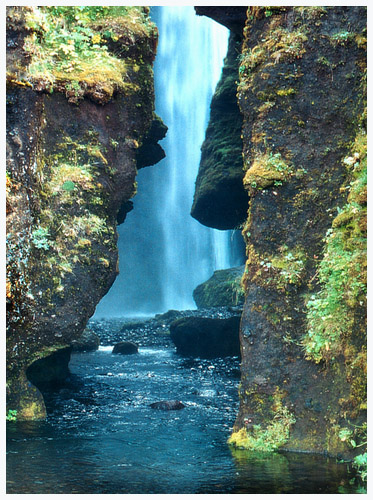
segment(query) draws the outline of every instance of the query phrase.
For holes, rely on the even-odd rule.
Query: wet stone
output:
[[[120,354],[125,355],[134,354],[138,353],[138,346],[134,343],[126,341],[122,341],[124,342],[120,342],[115,345],[112,351],[113,354]]]
[[[174,400],[170,400],[172,401],[161,401],[150,404],[151,409],[167,410],[165,411],[175,410],[179,410],[185,408],[185,405],[180,401]]]

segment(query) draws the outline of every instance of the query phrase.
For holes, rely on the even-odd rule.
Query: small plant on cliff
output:
[[[353,426],[355,429],[345,428],[340,429],[338,436],[341,441],[347,443],[350,447],[355,449],[361,447],[367,447],[367,425],[368,424],[364,423],[360,426]],[[367,481],[367,452],[357,455],[354,459],[352,463],[353,467],[357,470],[358,474],[363,481]]]
[[[12,409],[8,410],[8,414],[6,416],[6,420],[9,421],[16,421],[17,419],[17,410],[10,410]]]
[[[348,41],[354,37],[355,36],[351,33],[347,31],[341,31],[343,32],[339,32],[332,35],[331,38],[332,43],[337,44],[344,46]]]
[[[41,227],[39,227],[33,231],[31,237],[33,245],[37,248],[41,249],[48,250],[50,246],[48,229]]]
[[[232,434],[227,443],[238,448],[262,452],[270,452],[275,451],[286,443],[290,436],[290,428],[296,421],[294,416],[282,402],[281,395],[278,390],[274,394],[273,417],[270,423],[264,428],[260,425],[253,425],[250,429],[242,428],[238,431]]]
[[[367,481],[367,452],[364,453],[359,455],[355,457],[353,462],[353,466],[357,471],[363,482]]]
[[[366,218],[367,214],[366,201],[366,180],[367,176],[366,137],[365,133],[359,133],[353,146],[353,154],[344,159],[344,163],[350,170],[350,181],[348,185],[341,189],[350,191],[346,205],[338,213],[326,235],[325,242],[325,253],[318,270],[318,278],[320,285],[320,290],[311,296],[307,303],[308,332],[303,341],[306,357],[318,363],[323,360],[329,360],[342,353],[355,321],[355,311],[366,304],[367,265],[366,258]]]

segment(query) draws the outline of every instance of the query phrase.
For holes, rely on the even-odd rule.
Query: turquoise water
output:
[[[97,352],[73,354],[70,366],[72,374],[67,384],[46,397],[50,415],[45,423],[8,423],[7,436],[7,493],[183,493],[187,494],[206,493],[357,493],[358,487],[349,483],[352,478],[347,466],[322,457],[298,454],[253,454],[243,451],[232,451],[226,444],[238,407],[237,388],[239,380],[239,362],[237,358],[206,360],[181,358],[172,347],[140,348],[139,354],[127,356],[112,355],[110,347],[103,347]],[[176,411],[151,410],[150,403],[166,399],[180,399],[186,408]]]

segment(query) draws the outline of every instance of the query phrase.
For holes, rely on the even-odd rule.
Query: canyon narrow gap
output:
[[[367,23],[365,6],[303,7],[194,6],[7,6],[6,145],[6,218],[7,494],[110,494],[367,493],[367,95],[366,82]]]

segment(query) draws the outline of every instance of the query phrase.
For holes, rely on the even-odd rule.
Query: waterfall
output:
[[[161,143],[167,157],[155,166],[140,170],[137,178],[139,191],[134,199],[134,210],[128,214],[125,223],[118,228],[119,238],[118,244],[120,273],[111,289],[97,307],[95,317],[148,315],[173,309],[195,309],[192,293],[195,287],[210,277],[214,270],[239,265],[232,254],[230,242],[232,231],[219,231],[205,227],[190,216],[194,187],[200,160],[200,151],[209,117],[209,106],[216,85],[220,77],[228,41],[228,30],[210,19],[196,15],[192,6],[152,7],[151,16],[159,28],[159,42],[154,68],[155,79],[156,111],[168,127],[167,137]]]

